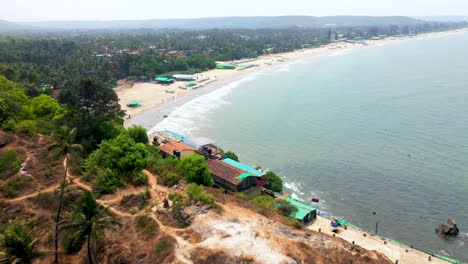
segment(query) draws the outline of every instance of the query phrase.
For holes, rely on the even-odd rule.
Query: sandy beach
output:
[[[379,45],[390,42],[411,39],[419,39],[440,36],[464,31],[468,31],[466,28],[452,31],[429,33],[415,36],[399,37],[388,37],[384,39],[376,40],[366,40],[354,43],[343,42],[333,43],[315,48],[304,49],[286,53],[263,55],[244,63],[247,64],[254,64],[257,66],[241,70],[215,69],[199,73],[195,75],[198,81],[202,86],[196,89],[181,89],[180,86],[184,86],[184,82],[178,81],[169,85],[156,84],[155,82],[140,82],[134,83],[121,80],[115,90],[119,98],[122,109],[126,111],[127,115],[125,122],[125,126],[136,124],[144,126],[148,130],[152,128],[164,118],[163,116],[168,115],[179,106],[198,96],[214,91],[216,89],[235,81],[246,77],[250,74],[269,68],[274,67],[320,54],[335,52],[348,49]],[[133,101],[137,101],[141,103],[140,107],[131,108],[126,105]]]
[[[350,227],[348,227],[346,231],[344,228],[339,228],[339,233],[338,234],[333,233],[331,225],[330,220],[320,216],[317,217],[307,228],[314,231],[320,231],[326,234],[333,236],[333,234],[337,237],[341,238],[351,243],[354,243],[368,250],[374,250],[383,254],[396,263],[397,260],[400,264],[404,263],[404,264],[435,263],[450,263],[446,261],[433,256],[428,255],[428,254],[413,248],[395,243],[391,241],[388,241],[378,236]]]

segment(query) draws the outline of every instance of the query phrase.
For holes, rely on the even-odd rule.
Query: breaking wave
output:
[[[166,119],[159,123],[150,130],[150,133],[155,131],[166,130],[171,130],[185,135],[189,135],[200,128],[196,125],[201,123],[207,114],[220,107],[225,104],[229,104],[229,102],[223,99],[227,95],[240,85],[240,84],[254,80],[260,73],[255,74],[234,82],[228,84],[209,93],[200,96],[184,104],[172,111]]]

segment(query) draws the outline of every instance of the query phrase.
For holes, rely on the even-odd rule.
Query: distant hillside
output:
[[[0,33],[10,32],[15,31],[22,30],[31,29],[31,27],[27,25],[23,25],[16,23],[9,22],[4,20],[0,20]]]
[[[314,17],[310,16],[280,16],[278,17],[231,17],[209,18],[181,19],[168,19],[117,21],[61,21],[33,22],[21,23],[24,25],[52,29],[135,29],[139,28],[158,29],[170,28],[187,29],[235,28],[253,29],[258,28],[276,28],[299,27],[313,28],[332,26],[369,26],[414,24],[423,22],[413,18],[396,16],[388,17],[352,16]]]
[[[441,22],[459,22],[468,21],[468,16],[424,16],[422,17],[416,17],[414,18],[426,21]]]

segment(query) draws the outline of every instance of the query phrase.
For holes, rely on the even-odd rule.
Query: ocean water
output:
[[[353,223],[368,230],[374,231],[375,222],[379,221],[379,234],[425,250],[448,255],[468,262],[468,33],[458,33],[433,38],[405,40],[369,47],[333,52],[305,59],[253,74],[242,80],[195,99],[174,111],[157,128],[173,129],[189,135],[210,137],[225,149],[234,150],[243,162],[271,169],[284,177],[285,191],[305,202],[314,197],[320,198],[319,208],[347,218]],[[456,220],[461,231],[460,238],[453,240],[443,240],[433,232],[439,223],[445,222],[449,217]]]

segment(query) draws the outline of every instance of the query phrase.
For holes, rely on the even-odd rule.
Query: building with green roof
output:
[[[216,64],[216,69],[235,69],[236,67],[236,65],[235,64],[223,63],[220,63]]]
[[[174,83],[174,79],[173,78],[165,77],[157,77],[156,76],[155,81],[161,84],[169,84]]]
[[[298,209],[295,213],[291,214],[290,216],[298,220],[303,224],[304,224],[311,221],[316,218],[316,208],[313,207],[302,203],[290,197],[286,197],[284,200],[294,206]]]

